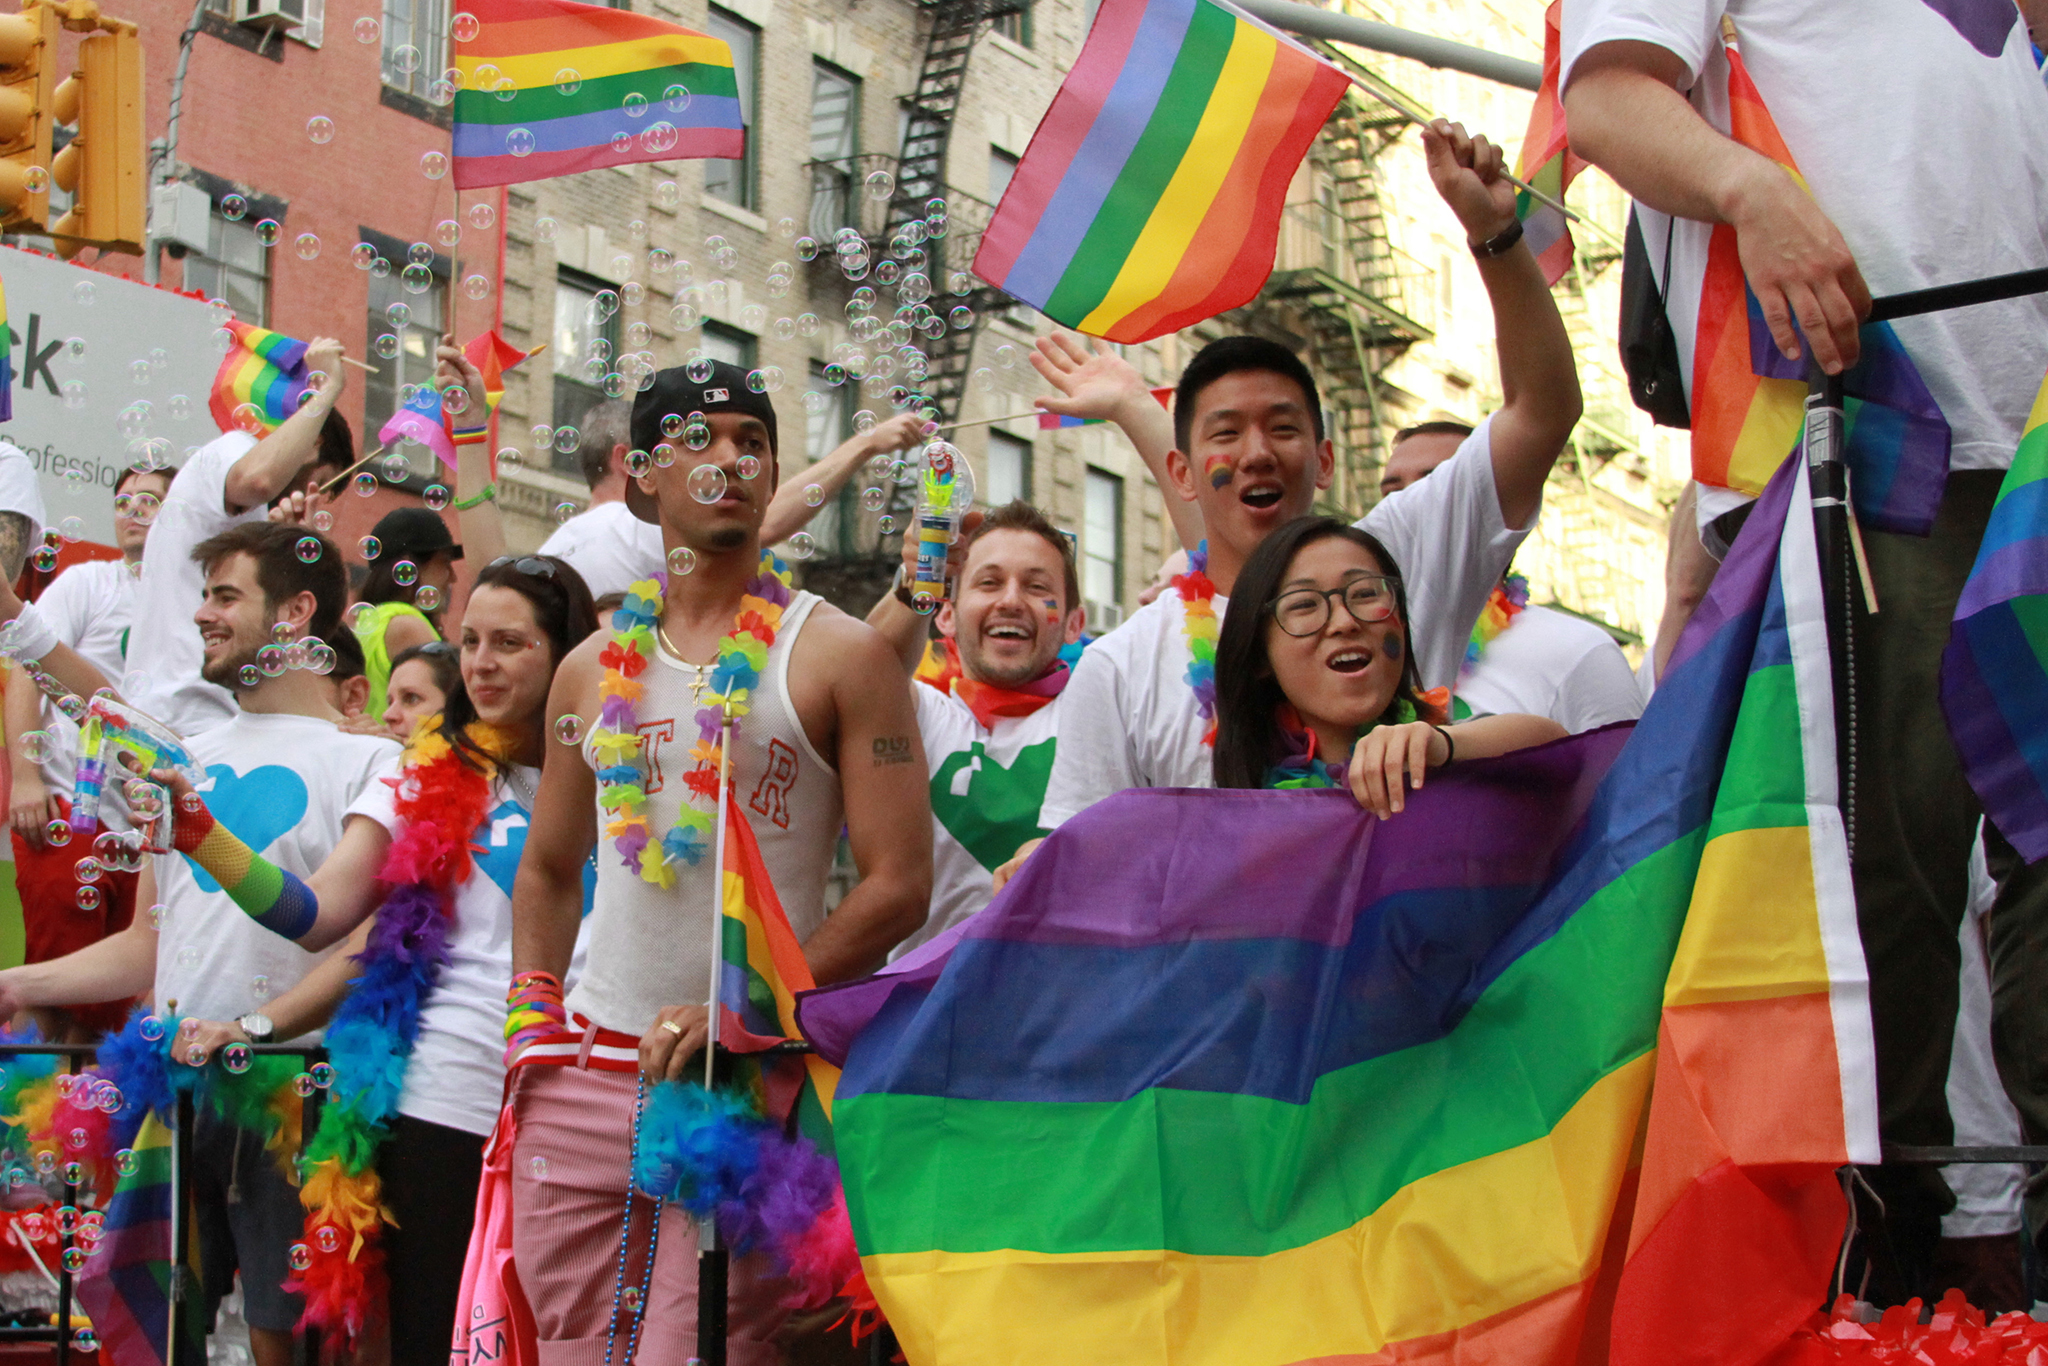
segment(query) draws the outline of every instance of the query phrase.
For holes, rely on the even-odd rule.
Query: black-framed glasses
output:
[[[1337,589],[1294,588],[1281,593],[1269,609],[1277,625],[1287,634],[1298,637],[1312,636],[1324,630],[1331,621],[1332,600],[1341,600],[1350,616],[1361,625],[1378,623],[1395,615],[1398,581],[1390,576],[1367,574],[1351,579]]]

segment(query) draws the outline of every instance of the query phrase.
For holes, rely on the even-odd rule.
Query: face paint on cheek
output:
[[[1052,599],[1043,600],[1048,622],[1057,623],[1061,615],[1058,602]]]
[[[1230,482],[1233,474],[1232,462],[1228,456],[1213,455],[1205,459],[1205,473],[1213,489],[1220,490]]]
[[[1388,635],[1381,651],[1389,661],[1396,663],[1401,662],[1404,656],[1404,646],[1402,638],[1398,635]]]

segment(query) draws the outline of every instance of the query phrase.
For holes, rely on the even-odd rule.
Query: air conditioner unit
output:
[[[261,28],[299,28],[305,23],[306,0],[231,0],[236,23],[246,26]]]
[[[1114,603],[1104,603],[1093,600],[1084,600],[1087,631],[1094,636],[1104,634],[1122,624],[1124,617],[1123,607]]]

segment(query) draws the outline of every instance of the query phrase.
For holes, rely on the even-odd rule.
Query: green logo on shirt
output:
[[[992,758],[981,741],[947,757],[930,782],[933,812],[948,832],[983,866],[991,871],[1012,856],[1019,846],[1046,833],[1037,823],[1054,759],[1056,739],[1050,738],[1021,750],[1008,768]]]

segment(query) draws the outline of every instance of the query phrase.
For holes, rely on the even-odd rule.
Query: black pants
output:
[[[1959,929],[1968,894],[1968,861],[1981,813],[1939,707],[1939,670],[1956,604],[1972,567],[2003,472],[1960,471],[1950,474],[1936,527],[1928,538],[1864,532],[1880,612],[1855,616],[1856,842],[1853,872],[1862,939],[1870,973],[1882,1137],[1893,1143],[1941,1146],[1955,1142],[1945,1091],[1958,1006]],[[2001,1076],[2035,1143],[2048,1131],[2048,884],[2048,863],[2029,870],[1987,826],[1987,852],[2001,889],[1987,931],[1994,985],[1994,1045]],[[1942,1290],[1928,1283],[1941,1217],[1955,1202],[1937,1167],[1898,1165],[1866,1172],[1885,1209],[1863,1208],[1876,1275],[1873,1294],[1937,1296]],[[2038,1235],[2042,1200],[2038,1194],[2028,1201]]]
[[[447,1366],[461,1281],[481,1175],[484,1137],[406,1116],[399,1116],[377,1162],[383,1197],[397,1226],[384,1229],[389,1287],[392,1366]]]

